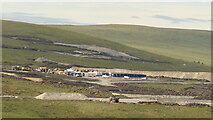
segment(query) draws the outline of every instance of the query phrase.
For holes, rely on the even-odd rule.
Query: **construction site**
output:
[[[108,103],[133,104],[152,104],[173,105],[196,106],[212,106],[211,101],[211,78],[210,74],[202,72],[198,73],[188,72],[177,73],[159,72],[135,71],[120,69],[89,68],[77,67],[73,67],[65,69],[59,68],[54,68],[50,69],[44,66],[36,68],[23,66],[12,66],[11,70],[2,70],[3,77],[14,77],[20,79],[36,82],[47,83],[55,84],[61,86],[73,86],[82,87],[82,89],[94,89],[102,92],[92,92],[85,94],[81,94],[78,90],[73,93],[50,93],[46,92],[40,95],[36,96],[20,96],[2,95],[3,98],[26,98],[48,100],[83,100],[96,101]],[[181,89],[163,88],[166,86],[183,86],[179,88]],[[196,74],[196,80],[194,77]],[[157,87],[152,87],[157,85]]]

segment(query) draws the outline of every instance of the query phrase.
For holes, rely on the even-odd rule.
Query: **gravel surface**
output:
[[[75,47],[83,49],[95,51],[105,53],[111,56],[120,57],[124,57],[134,59],[139,59],[139,58],[129,55],[126,53],[110,49],[111,48],[107,48],[94,45],[82,45],[74,44],[60,43],[53,43],[57,45],[62,45],[66,46]]]
[[[44,93],[34,98],[39,99],[55,100],[83,100],[87,99],[87,96],[83,95],[84,94],[74,93]]]

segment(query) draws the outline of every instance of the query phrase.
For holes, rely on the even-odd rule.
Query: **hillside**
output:
[[[72,31],[65,30],[57,28],[53,28],[49,26],[39,25],[18,22],[6,21],[2,21],[3,29],[3,42],[2,46],[3,48],[3,62],[4,66],[8,66],[20,64],[21,65],[27,65],[31,64],[36,65],[47,64],[45,63],[40,63],[33,61],[39,57],[44,57],[48,59],[62,63],[67,63],[73,65],[77,65],[91,67],[120,68],[124,69],[141,70],[152,70],[191,71],[210,71],[210,67],[206,66],[205,64],[201,64],[190,62],[186,62],[182,60],[159,55],[142,50],[119,43],[96,37]],[[121,55],[119,56],[109,54],[109,51],[115,51]],[[104,50],[108,52],[96,51],[92,48]],[[79,54],[79,51],[88,54]],[[84,48],[85,46],[92,49]],[[132,57],[125,57],[127,56],[134,56]]]
[[[141,50],[147,51],[152,53],[186,61],[191,62],[196,62],[200,61],[209,66],[211,66],[211,35],[210,31],[188,30],[181,29],[161,28],[149,27],[145,26],[129,25],[120,25],[113,24],[109,25],[101,25],[79,26],[72,26],[64,25],[66,26],[61,25],[53,26],[51,27],[56,27],[61,29],[74,31],[77,32],[105,39],[125,45],[134,48]]]

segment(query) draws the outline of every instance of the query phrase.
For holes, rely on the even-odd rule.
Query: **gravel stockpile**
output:
[[[88,97],[82,94],[76,93],[44,93],[34,98],[39,99],[55,100],[84,100],[88,98]]]

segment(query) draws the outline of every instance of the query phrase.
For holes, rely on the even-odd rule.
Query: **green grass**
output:
[[[108,93],[94,89],[85,88],[73,86],[69,85],[70,86],[63,85],[53,84],[45,82],[37,82],[29,81],[17,78],[18,79],[11,77],[2,77],[2,94],[5,95],[23,96],[32,96],[34,97],[39,95],[45,92],[49,92],[64,93],[62,92],[69,93],[80,93],[86,95],[90,94],[92,92],[97,92],[100,94],[110,95],[110,93]]]
[[[20,40],[16,40],[8,38],[3,37],[3,45],[11,47],[24,48],[24,47],[26,48],[30,48],[42,50],[55,50],[62,51],[66,52],[76,50],[80,50],[77,48],[66,47],[60,46],[48,45],[42,44],[38,44],[34,43],[34,44],[30,42]]]
[[[188,85],[174,84],[159,84],[161,83],[157,84],[148,83],[146,84],[130,84],[133,86],[144,87],[149,88],[153,88],[166,89],[175,90],[179,90],[190,87],[197,87],[200,85]]]
[[[63,118],[211,118],[211,107],[193,107],[177,106],[153,105],[147,105],[125,104],[112,104],[96,102],[88,101],[70,101],[60,100],[62,101],[54,100],[47,100],[25,99],[2,99],[2,103],[3,113],[2,111],[3,118]],[[30,81],[3,76],[2,82],[3,90],[3,94],[6,95],[29,96],[36,96],[44,92],[73,92],[78,90],[80,94],[81,93],[87,95],[88,92],[93,92],[96,90],[88,89],[83,89],[79,87],[70,86],[66,87],[59,86],[47,83],[38,83]]]
[[[71,89],[67,88],[63,88],[57,87],[53,85],[49,84],[38,83],[30,81],[28,81],[20,79],[16,79],[7,77],[3,77],[2,84],[3,84],[3,88],[2,93],[6,95],[10,95],[25,96],[36,96],[41,94],[45,92],[72,92]]]
[[[44,100],[22,99],[24,100],[18,99],[3,99],[3,118],[59,118],[211,118],[211,108],[207,107],[201,108],[192,107],[176,106],[152,105],[146,105],[124,104],[113,104],[103,103],[88,101],[60,101]]]
[[[37,25],[25,23],[6,21],[2,21],[3,29],[3,35],[15,35],[33,37],[40,38],[55,42],[73,43],[82,44],[94,45],[102,46],[125,52],[130,54],[144,59],[153,60],[157,60],[171,62],[170,64],[159,64],[147,63],[132,61],[125,61],[105,60],[86,58],[75,57],[44,52],[25,50],[3,49],[3,61],[5,65],[10,64],[38,64],[32,60],[41,57],[45,57],[51,60],[64,63],[74,64],[91,67],[97,67],[116,68],[136,70],[147,70],[156,71],[154,70],[163,71],[210,71],[210,67],[196,63],[186,62],[185,61],[151,53],[146,51],[144,51],[131,47],[107,40],[90,36],[75,32],[54,28],[42,25]],[[47,50],[60,50],[69,51],[74,49],[72,48],[57,46],[37,44],[33,44],[29,42],[17,40],[10,39],[3,37],[3,45],[18,47],[23,47],[40,49]],[[183,66],[184,63],[187,66]]]
[[[3,48],[3,63],[16,65],[19,64],[41,64],[32,60],[42,56],[54,61],[87,66],[92,67],[121,68],[139,70],[171,70],[176,71],[210,71],[209,67],[192,63],[155,54],[148,52],[107,40],[86,35],[70,31],[38,25],[15,22],[3,21],[3,35],[15,35],[35,37],[46,39],[51,41],[58,42],[97,45],[107,47],[134,55],[146,59],[155,59],[172,62],[172,64],[154,64],[131,61],[121,62],[123,61],[113,61],[84,58],[75,57],[43,52],[26,50],[18,50]],[[194,107],[175,106],[153,105],[116,104],[111,104],[87,101],[57,101],[45,100],[23,99],[3,99],[3,118],[57,118],[97,118],[148,118],[211,118],[211,109],[207,107],[200,108]],[[82,89],[79,87],[72,86],[68,87],[44,83],[37,83],[30,81],[25,81],[21,79],[16,79],[8,77],[3,77],[3,94],[23,96],[36,96],[44,92],[73,92],[78,91],[78,92],[86,95],[90,92],[99,91],[92,89]],[[36,48],[46,50],[62,50],[67,51],[72,50],[71,48],[55,46],[49,46],[38,44],[32,44],[27,42],[9,39],[3,37],[3,45],[18,47]],[[188,66],[182,66],[185,62]]]
[[[173,64],[155,64],[145,63],[133,61],[127,61],[129,62],[121,61],[113,61],[96,59],[86,58],[82,58],[78,57],[61,55],[53,53],[49,53],[36,51],[24,50],[17,50],[5,48],[2,49],[3,53],[3,63],[8,64],[16,65],[19,64],[23,65],[28,64],[41,64],[38,62],[36,62],[32,59],[35,59],[39,57],[44,57],[51,60],[59,62],[73,64],[91,67],[96,67],[113,68],[117,68],[135,70],[155,70],[157,71],[166,70],[170,71],[168,70],[191,71],[199,71],[203,70],[204,71],[208,71],[205,66],[200,65],[199,67],[197,66],[192,66],[194,65],[187,67],[183,66],[181,63],[177,63],[180,65],[177,65],[173,66]]]
[[[51,27],[53,27],[77,32],[82,33],[96,37],[102,38],[125,45],[142,50],[161,55],[171,57],[177,59],[181,59],[185,61],[191,62],[196,61],[200,61],[209,66],[211,65],[211,31],[191,30],[177,29],[163,28],[159,28],[143,26],[131,25],[119,25],[113,24],[111,25],[98,25],[82,26],[60,25],[55,25]]]

